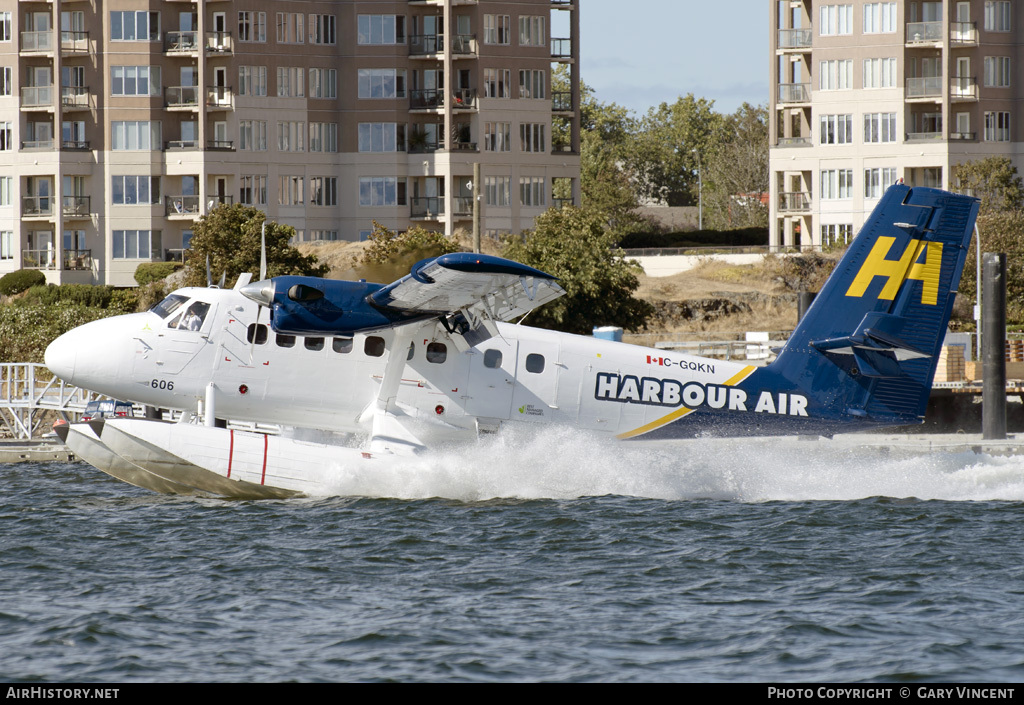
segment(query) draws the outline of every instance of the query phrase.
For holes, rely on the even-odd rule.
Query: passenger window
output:
[[[268,328],[266,325],[253,323],[248,326],[247,337],[247,342],[259,345],[267,344],[268,338]]]
[[[384,355],[385,349],[385,342],[383,338],[376,336],[369,336],[365,339],[364,346],[364,352],[367,356],[374,357],[380,357]]]
[[[334,352],[346,354],[351,352],[353,346],[353,342],[351,338],[333,338],[332,345]]]
[[[494,349],[489,349],[485,351],[484,358],[484,366],[493,369],[500,368],[502,363],[502,354],[500,350]]]
[[[323,349],[325,344],[325,339],[322,337],[306,337],[304,340],[305,349],[313,351],[318,351]]]
[[[429,363],[440,364],[444,363],[446,361],[447,349],[445,344],[433,342],[428,344],[426,352],[426,358]]]
[[[289,348],[294,347],[297,338],[293,335],[277,334],[276,337],[276,342],[277,346],[285,348]]]
[[[529,354],[526,359],[525,366],[527,372],[538,374],[543,372],[545,367],[545,360],[542,354]]]

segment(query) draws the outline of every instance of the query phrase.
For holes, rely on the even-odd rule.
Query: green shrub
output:
[[[137,289],[116,289],[111,292],[110,301],[108,305],[109,310],[121,313],[133,313],[139,310],[140,297]]]
[[[109,286],[98,286],[82,284],[62,284],[64,285],[32,286],[17,303],[21,305],[37,304],[52,305],[63,302],[94,308],[105,309],[109,307],[114,289]]]
[[[45,277],[42,271],[21,269],[7,274],[0,278],[0,294],[8,296],[22,292],[33,286],[45,284]]]
[[[144,286],[155,281],[162,280],[185,266],[181,263],[177,262],[148,262],[143,263],[138,266],[134,275],[135,280],[140,286]]]

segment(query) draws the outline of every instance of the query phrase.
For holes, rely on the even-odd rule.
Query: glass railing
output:
[[[777,146],[811,146],[812,142],[811,138],[805,137],[783,137],[778,139]]]
[[[810,83],[782,83],[778,85],[778,102],[784,103],[810,102]]]
[[[229,86],[209,86],[206,90],[206,102],[207,106],[221,108],[233,108],[233,89]]]
[[[933,77],[911,78],[906,79],[906,98],[939,97],[942,95],[942,87],[943,79],[940,75]]]
[[[22,196],[22,216],[49,216],[54,214],[54,198],[51,196]]]
[[[435,197],[419,197],[411,199],[411,217],[416,218],[428,218],[443,215],[445,211],[445,204],[443,198]]]
[[[92,270],[92,258],[91,249],[82,249],[80,250],[63,250],[62,256],[63,258],[63,270]]]
[[[22,141],[21,146],[22,150],[52,150],[54,147],[54,140],[52,139],[34,140]]]
[[[172,140],[165,143],[165,150],[191,150],[199,148],[199,140]]]
[[[473,212],[473,201],[472,197],[452,197],[452,204],[453,214],[456,216],[471,216]]]
[[[554,91],[552,94],[552,110],[555,112],[569,112],[573,111],[572,96],[572,91]]]
[[[165,196],[165,213],[170,216],[175,215],[182,215],[186,216],[199,214],[200,206],[200,197],[197,195],[172,195],[170,196]]]
[[[977,85],[975,77],[953,77],[950,81],[950,96],[953,98],[978,98]]]
[[[77,216],[80,217],[87,217],[91,214],[90,207],[91,197],[87,196],[72,196],[62,196],[62,212],[64,216],[71,217]]]
[[[61,150],[89,150],[89,141],[81,140],[63,140],[61,143]]]
[[[22,101],[21,103],[23,107],[49,107],[54,105],[54,86],[48,85],[46,86],[38,86],[22,87],[21,92]]]
[[[234,143],[230,140],[208,140],[206,147],[209,150],[234,150]]]
[[[61,46],[61,50],[67,52],[89,52],[88,39],[88,31],[62,31],[60,35]]]
[[[554,58],[571,58],[572,52],[571,39],[567,38],[551,38],[551,56]]]
[[[943,140],[943,133],[940,131],[925,131],[923,132],[910,132],[906,134],[906,141],[924,141]]]
[[[220,31],[210,31],[206,33],[206,51],[214,53],[229,53],[233,50],[232,40],[232,36],[230,32]]]
[[[52,51],[53,47],[53,31],[26,31],[21,33],[21,52],[41,52]]]
[[[61,105],[66,108],[90,108],[90,95],[88,86],[61,86]]]
[[[911,22],[907,24],[907,29],[906,42],[911,44],[916,43],[928,43],[941,42],[943,39],[943,21],[933,21],[931,22]]]
[[[778,35],[778,48],[782,49],[799,48],[809,48],[812,44],[813,33],[811,29],[799,29],[780,29]]]
[[[807,192],[783,192],[778,194],[779,200],[779,211],[805,211],[810,209],[811,205],[811,195]]]
[[[28,269],[57,269],[57,254],[55,249],[26,249],[22,251],[22,267]]]
[[[165,33],[165,53],[189,53],[198,51],[198,31],[169,31]]]
[[[198,86],[174,86],[165,88],[165,100],[168,107],[189,107],[198,105]]]
[[[953,43],[970,44],[976,44],[978,41],[978,35],[976,23],[972,22],[952,22],[950,25],[950,38]]]

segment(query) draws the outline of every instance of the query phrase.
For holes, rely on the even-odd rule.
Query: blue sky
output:
[[[581,74],[583,81],[593,88],[598,101],[618,103],[640,115],[661,102],[674,102],[677,97],[688,93],[714,100],[719,112],[732,112],[744,102],[766,103],[768,99],[768,23],[770,3],[760,0],[702,1],[686,0],[578,0],[581,12]],[[562,33],[553,21],[552,36],[569,36]]]

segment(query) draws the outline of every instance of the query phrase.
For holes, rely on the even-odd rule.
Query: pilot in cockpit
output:
[[[210,307],[209,303],[195,301],[187,310],[184,314],[170,323],[168,327],[180,330],[199,331],[202,327]]]

